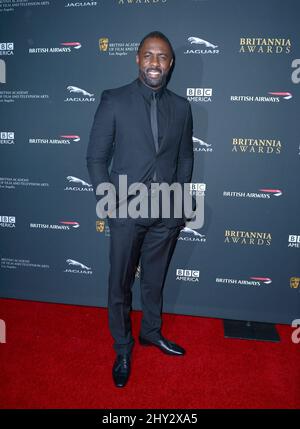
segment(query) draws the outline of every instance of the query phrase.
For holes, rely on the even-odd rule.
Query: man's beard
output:
[[[140,69],[140,76],[145,84],[150,87],[155,88],[161,87],[165,85],[166,83],[167,78],[167,74],[162,71],[161,69],[157,68],[149,68],[151,67],[144,69]],[[150,76],[148,72],[153,71],[159,72],[159,75],[156,77]]]

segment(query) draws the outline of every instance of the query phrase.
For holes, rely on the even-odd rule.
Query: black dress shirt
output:
[[[165,86],[157,90],[154,90],[147,86],[138,78],[138,88],[143,96],[148,114],[149,120],[150,122],[150,110],[152,93],[154,92],[157,93],[157,111],[158,133],[158,142],[160,147],[162,139],[164,135],[167,121],[168,109],[168,98],[164,92]]]

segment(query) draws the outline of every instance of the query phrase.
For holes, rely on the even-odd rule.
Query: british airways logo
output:
[[[216,278],[216,283],[219,285],[234,286],[236,287],[241,286],[245,287],[248,286],[257,287],[261,287],[265,285],[269,285],[272,283],[272,279],[268,277],[256,277],[252,276],[254,277],[249,277],[249,279],[224,278]]]
[[[65,42],[61,43],[62,46],[66,46],[71,47],[75,49],[80,49],[82,47],[81,43],[77,42]]]
[[[268,94],[276,96],[281,97],[286,100],[288,100],[292,98],[292,94],[289,92],[269,92]]]
[[[60,46],[54,47],[32,47],[28,49],[28,53],[31,54],[55,54],[60,53],[58,54],[70,53],[75,50],[79,50],[82,46],[80,42],[62,42],[61,41]]]

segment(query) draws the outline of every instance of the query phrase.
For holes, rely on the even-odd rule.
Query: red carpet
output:
[[[111,368],[115,356],[112,347],[112,341],[108,329],[106,309],[5,299],[0,299],[0,319],[5,320],[7,332],[6,343],[0,345],[0,408],[300,408],[300,372],[299,363],[300,345],[291,342],[292,328],[286,325],[277,325],[281,340],[280,344],[254,341],[224,339],[222,320],[187,316],[164,315],[163,335],[186,348],[187,354],[183,357],[171,357],[164,355],[155,348],[144,348],[136,342],[132,362],[132,373],[128,385],[122,389],[114,388],[111,376]],[[141,312],[132,312],[134,337],[137,338],[141,316]]]

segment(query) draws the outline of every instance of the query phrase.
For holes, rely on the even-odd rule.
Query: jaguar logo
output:
[[[91,270],[91,268],[81,263],[71,259],[67,259],[66,261],[68,265],[76,266],[81,268],[82,269]]]
[[[83,89],[79,88],[75,86],[68,86],[67,88],[69,92],[74,93],[80,93],[84,95],[85,96],[92,97],[95,95],[88,92]]]
[[[205,236],[196,231],[190,228],[186,227],[185,227],[180,231],[183,232],[195,235],[196,236],[203,237]]]
[[[69,182],[80,183],[81,185],[90,187],[93,185],[86,183],[88,182],[83,181],[83,180],[73,176],[67,176],[67,179]]]
[[[206,46],[204,47],[215,49],[219,46],[217,45],[215,45],[203,39],[201,39],[197,37],[189,37],[188,40],[191,44],[202,44]]]
[[[193,139],[193,143],[196,143],[200,145],[200,146],[204,146],[209,147],[212,145],[210,144],[209,144],[195,137],[191,138]]]

